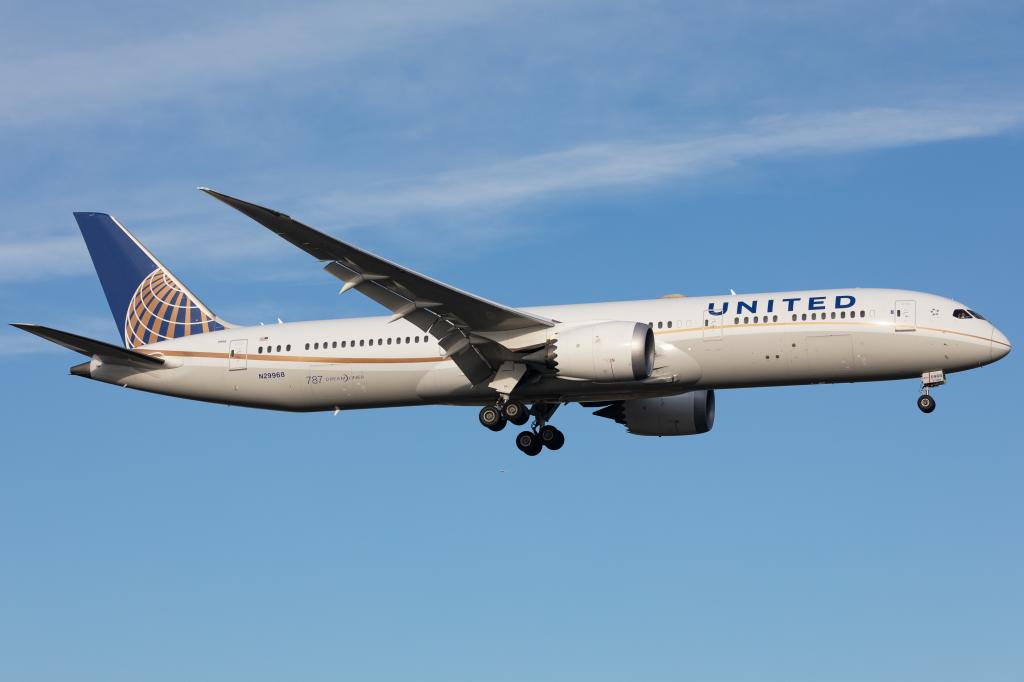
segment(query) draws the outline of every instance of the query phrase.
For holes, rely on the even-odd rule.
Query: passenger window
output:
[[[671,329],[673,324],[672,321],[668,321],[666,324],[667,328]]]
[[[662,330],[663,324],[660,320],[657,324],[657,328]]]
[[[359,346],[362,347],[365,345],[365,340],[361,339],[359,341]]]
[[[408,336],[406,337],[405,338],[405,343],[408,344],[410,343],[410,337]]]
[[[387,339],[387,344],[390,345],[392,344],[392,339],[393,338],[389,337]]]
[[[371,337],[371,339],[369,339],[369,346],[373,346],[374,345],[374,341]]]
[[[865,317],[865,311],[863,310],[861,311],[860,312],[860,317],[863,318]]]
[[[735,318],[734,319],[734,324],[739,324],[739,318],[737,317]]]
[[[344,339],[341,343],[341,348],[346,348],[347,343]]]
[[[777,315],[773,315],[772,319],[773,323],[778,321],[778,317]]]
[[[400,337],[395,337],[395,341],[396,345],[399,344],[401,344],[402,340],[402,338]]]
[[[378,340],[378,345],[383,345],[383,340],[384,339],[380,338]]]
[[[807,314],[805,313],[804,312],[801,316],[802,320],[800,321],[806,321],[807,319]]]
[[[832,320],[833,319],[836,319],[836,313],[833,311],[830,316]]]
[[[755,324],[758,323],[759,319],[758,316],[754,316],[753,319],[753,321]]]
[[[291,347],[289,343],[287,346],[286,344],[286,351],[288,351],[290,352]]]
[[[262,354],[263,350],[263,348],[264,347],[260,346],[258,348],[258,354]]]
[[[794,313],[792,316],[792,321],[797,321],[798,317],[798,315]]]
[[[307,342],[305,345],[305,349],[308,350],[310,349],[310,344]]]
[[[744,324],[749,324],[749,317],[744,317]]]

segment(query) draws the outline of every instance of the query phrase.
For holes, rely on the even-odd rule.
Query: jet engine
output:
[[[634,322],[618,321],[609,321],[557,330],[543,350],[543,363],[548,367],[555,369],[558,375],[568,378],[599,381],[635,381],[649,378],[654,366],[655,343],[653,333],[649,325]]]
[[[637,435],[668,436],[701,434],[710,431],[713,426],[715,414],[715,398],[713,390],[697,390],[673,396],[634,399],[617,402],[596,411],[595,415],[612,419],[626,426],[629,432]]]

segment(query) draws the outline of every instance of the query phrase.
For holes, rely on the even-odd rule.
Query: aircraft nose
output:
[[[996,361],[1006,356],[1010,351],[1012,346],[1008,338],[1001,332],[993,326],[991,338],[991,361]]]

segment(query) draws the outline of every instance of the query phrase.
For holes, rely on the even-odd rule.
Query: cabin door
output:
[[[724,315],[714,315],[709,313],[706,309],[703,313],[703,340],[718,340],[722,339],[723,330],[722,329],[722,322]]]
[[[247,365],[247,340],[243,339],[229,341],[228,366],[229,371],[240,370],[245,370]]]
[[[894,303],[893,317],[896,331],[914,331],[916,328],[916,302],[913,300],[899,300]]]

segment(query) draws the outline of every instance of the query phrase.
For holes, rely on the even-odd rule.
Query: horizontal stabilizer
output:
[[[139,365],[154,368],[164,365],[164,360],[143,353],[126,349],[115,345],[44,326],[31,324],[15,323],[13,326],[64,347],[90,357],[99,356],[102,360],[113,363]]]

